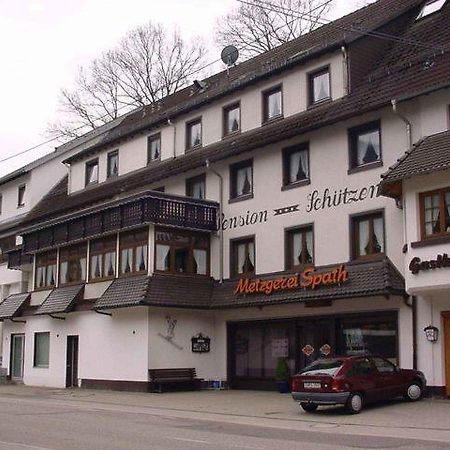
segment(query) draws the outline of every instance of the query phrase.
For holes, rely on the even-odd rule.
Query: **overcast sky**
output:
[[[127,31],[149,20],[178,28],[186,38],[200,36],[211,46],[208,62],[219,57],[220,50],[213,48],[211,38],[216,19],[238,4],[237,0],[128,0],[124,1],[94,0],[0,0],[0,44],[2,67],[0,74],[1,103],[0,114],[0,159],[16,154],[47,139],[45,132],[48,123],[58,118],[58,97],[61,87],[70,87],[80,65],[84,65],[103,51],[112,48]],[[0,176],[27,163],[52,150],[58,144],[52,143],[6,162],[0,162]],[[363,0],[335,0],[332,15],[335,18],[350,12],[363,4]]]

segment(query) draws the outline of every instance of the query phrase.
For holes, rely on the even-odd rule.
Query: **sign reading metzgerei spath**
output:
[[[318,272],[313,268],[308,268],[301,273],[272,279],[254,279],[242,278],[237,283],[234,291],[234,295],[251,294],[262,294],[271,295],[272,293],[300,288],[309,289],[315,289],[320,286],[334,285],[346,282],[350,278],[344,264],[334,269],[323,272]]]

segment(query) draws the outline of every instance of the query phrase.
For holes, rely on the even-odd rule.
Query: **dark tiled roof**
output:
[[[149,285],[149,277],[145,275],[139,275],[141,276],[127,277],[115,279],[99,299],[95,303],[92,308],[95,310],[99,310],[144,305]]]
[[[318,300],[338,299],[384,295],[404,295],[404,280],[402,276],[388,259],[384,259],[374,262],[347,265],[349,280],[339,285],[326,286],[313,289],[290,290],[271,294],[234,295],[234,290],[237,282],[229,280],[215,286],[211,306],[214,309],[245,307],[304,302]],[[273,280],[274,275],[267,277],[261,277],[261,279],[268,278]]]
[[[36,315],[63,313],[71,312],[76,301],[81,298],[84,290],[84,285],[72,285],[63,287],[56,288],[51,292],[43,303],[39,306],[35,312]]]
[[[450,169],[450,131],[447,131],[426,137],[417,142],[411,151],[407,151],[394,165],[390,167],[389,171],[382,175],[383,180],[380,186],[380,191],[383,195],[396,197],[402,193],[401,184],[404,179]]]
[[[210,278],[204,278],[184,276],[159,275],[157,274],[150,278],[150,287],[146,299],[146,304],[154,306],[187,307],[190,308],[209,308],[213,289],[214,281]]]
[[[202,90],[193,91],[191,87],[186,88],[166,97],[155,103],[129,114],[127,118],[118,126],[105,135],[103,140],[96,145],[68,159],[68,161],[85,156],[94,150],[121,139],[131,134],[148,129],[179,114],[185,113],[202,105],[210,102],[239,89],[302,63],[328,51],[338,48],[345,43],[348,44],[377,29],[409,11],[413,8],[413,16],[417,15],[419,9],[415,10],[424,0],[380,0],[372,4],[358,10],[297,38],[278,47],[241,63],[227,71],[221,72],[212,76],[205,80],[207,88]],[[396,34],[402,30],[395,30]]]
[[[30,293],[22,293],[18,294],[13,294],[7,297],[0,305],[0,321],[13,318],[20,314],[24,307],[27,302],[29,302],[31,295]]]

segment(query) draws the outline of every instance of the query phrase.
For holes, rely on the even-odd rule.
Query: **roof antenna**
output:
[[[224,64],[226,64],[227,68],[227,76],[229,76],[229,71],[230,67],[234,65],[236,62],[239,56],[239,52],[237,48],[233,45],[229,45],[224,48],[221,53],[221,58]]]

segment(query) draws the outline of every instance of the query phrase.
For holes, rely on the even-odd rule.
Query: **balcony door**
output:
[[[12,380],[18,381],[22,381],[23,377],[24,367],[24,356],[25,338],[25,334],[11,334],[11,360],[10,364],[11,372],[11,376]]]

